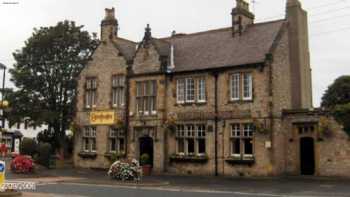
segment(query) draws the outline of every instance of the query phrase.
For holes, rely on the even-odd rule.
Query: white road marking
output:
[[[225,191],[206,190],[196,189],[188,189],[174,188],[170,188],[162,187],[164,188],[156,187],[152,187],[136,186],[132,186],[112,185],[102,185],[104,184],[98,185],[94,184],[82,183],[65,183],[61,182],[63,183],[56,183],[59,184],[67,185],[88,186],[93,186],[91,185],[102,187],[109,188],[113,188],[134,189],[151,190],[162,191],[179,192],[183,192],[204,193],[225,194],[241,195],[246,196],[272,197],[321,197],[318,195],[292,195],[278,194],[258,193],[243,192]],[[336,195],[332,194],[332,197],[346,197],[346,195]],[[325,197],[327,196],[322,196]]]

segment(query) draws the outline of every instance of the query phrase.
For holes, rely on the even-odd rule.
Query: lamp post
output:
[[[5,84],[5,79],[6,71],[7,67],[4,64],[0,63],[0,69],[3,69],[3,80],[1,92],[1,110],[0,108],[1,122],[2,122],[1,127],[2,129],[5,128],[4,113],[4,102],[5,104],[4,100]]]

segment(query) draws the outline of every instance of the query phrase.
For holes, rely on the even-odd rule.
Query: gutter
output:
[[[215,137],[215,176],[218,176],[218,124],[219,120],[218,113],[218,73],[216,72],[213,73],[215,80],[215,121],[214,119],[215,123],[214,133]]]

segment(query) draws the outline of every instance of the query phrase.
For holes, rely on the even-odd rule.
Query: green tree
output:
[[[330,85],[326,91],[326,92],[322,98],[322,103],[321,105],[330,111],[338,123],[342,124],[344,127],[345,132],[347,132],[350,136],[350,76],[342,76],[335,80],[335,82],[331,85]]]
[[[13,55],[16,62],[13,69],[10,69],[11,81],[16,85],[16,92],[12,93],[10,101],[13,100],[12,107],[13,111],[24,116],[28,117],[34,122],[47,124],[54,133],[54,138],[57,143],[55,149],[64,148],[65,131],[68,129],[73,117],[77,83],[76,79],[84,66],[90,58],[98,43],[95,34],[92,38],[88,32],[82,30],[83,26],[77,26],[74,22],[68,21],[58,22],[57,26],[43,27],[34,30],[32,36],[25,42],[25,46],[20,50],[17,50]]]
[[[337,78],[333,84],[329,86],[322,98],[322,107],[325,107],[329,109],[341,104],[346,104],[350,103],[350,76],[342,76],[338,78]]]

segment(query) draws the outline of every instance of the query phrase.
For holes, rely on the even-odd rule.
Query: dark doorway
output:
[[[139,149],[140,155],[140,159],[142,154],[148,154],[150,158],[150,165],[154,166],[153,165],[153,139],[151,137],[145,136],[147,137],[142,137],[139,139],[140,145],[140,151]]]
[[[300,139],[300,158],[301,174],[304,175],[314,175],[315,173],[315,162],[314,143],[314,139],[310,137],[305,137]]]

